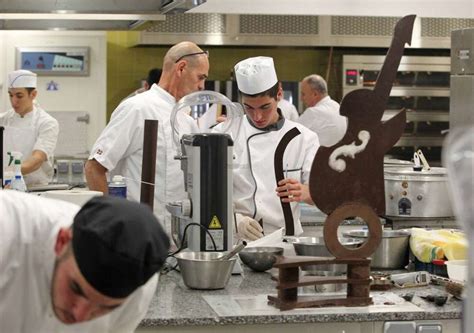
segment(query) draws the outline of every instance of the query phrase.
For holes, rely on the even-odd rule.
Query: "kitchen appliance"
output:
[[[433,218],[444,217],[453,217],[453,212],[448,192],[446,168],[432,168],[429,170],[414,171],[412,167],[392,167],[384,169],[385,179],[385,190],[386,216],[424,218],[429,217]]]
[[[34,1],[0,1],[0,11],[3,15],[0,21],[3,30],[67,30],[126,30],[135,29],[144,24],[147,20],[160,21],[165,19],[164,14],[181,14],[192,8],[203,4],[207,0],[143,0],[139,1],[117,0],[103,0],[99,1],[87,0],[78,1],[68,0],[44,0],[40,2]]]
[[[185,179],[185,187],[190,199],[167,204],[167,208],[172,214],[172,238],[186,237],[187,247],[193,251],[226,251],[232,248],[232,180],[232,170],[230,166],[232,162],[232,141],[228,135],[210,134],[199,134],[185,135],[181,138],[182,154],[178,157],[181,161],[183,171]],[[187,235],[182,235],[181,228],[183,231],[189,223],[195,223],[201,227],[188,228]]]
[[[188,199],[167,203],[166,208],[172,214],[171,227],[172,237],[176,245],[181,248],[186,247],[192,251],[227,251],[232,249],[233,241],[232,183],[232,151],[233,143],[229,135],[215,133],[183,134],[179,124],[184,119],[178,119],[184,116],[190,118],[186,113],[195,106],[209,103],[226,105],[228,112],[228,117],[232,118],[236,108],[232,102],[219,93],[211,91],[194,92],[186,96],[178,102],[172,113],[171,120],[175,144],[178,149],[176,158],[180,160],[185,182],[185,189],[188,194]]]
[[[382,238],[381,242],[372,256],[372,260],[370,265],[372,268],[385,269],[401,269],[408,264],[408,253],[410,232],[402,230],[382,230]],[[353,231],[344,232],[343,235],[350,238],[367,239],[368,235],[368,230],[351,230]]]
[[[88,47],[16,47],[16,68],[33,71],[38,75],[57,76],[89,76],[90,48]]]

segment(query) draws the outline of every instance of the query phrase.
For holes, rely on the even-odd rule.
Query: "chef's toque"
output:
[[[15,70],[17,71],[10,72],[8,75],[8,88],[36,88],[37,86],[37,74],[27,70]]]
[[[170,243],[167,235],[149,207],[135,202],[109,196],[92,198],[84,205],[74,218],[72,242],[74,256],[80,271],[88,283],[99,292],[106,296],[114,298],[123,298],[129,295],[135,290],[147,282],[150,277],[160,270],[167,256]]]
[[[261,57],[248,58],[236,64],[234,70],[238,88],[243,93],[249,95],[253,95],[261,93],[273,87],[278,81],[272,57]]]

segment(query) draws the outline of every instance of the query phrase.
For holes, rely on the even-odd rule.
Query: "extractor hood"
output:
[[[180,14],[207,1],[205,0],[40,0],[0,0],[0,30],[125,30],[136,29],[148,21],[160,21],[165,19],[165,15],[172,14]]]

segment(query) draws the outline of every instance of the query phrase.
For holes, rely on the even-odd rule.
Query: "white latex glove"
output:
[[[239,214],[236,214],[237,226],[237,232],[240,237],[251,241],[256,240],[263,237],[263,230],[259,223],[255,220],[250,217]]]

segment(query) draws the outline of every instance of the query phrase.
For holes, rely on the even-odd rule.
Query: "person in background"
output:
[[[154,212],[170,233],[170,215],[166,210],[165,206],[167,202],[185,199],[186,195],[180,161],[174,159],[176,152],[173,142],[173,135],[170,122],[170,118],[174,105],[184,96],[193,92],[203,90],[205,81],[208,77],[209,67],[208,53],[191,42],[182,42],[170,48],[164,57],[162,74],[158,85],[154,84],[149,90],[125,100],[114,111],[110,121],[93,146],[90,157],[85,166],[85,171],[88,187],[92,190],[96,190],[108,194],[106,171],[110,171],[111,175],[121,175],[126,178],[128,198],[136,201],[140,200],[140,184],[143,153],[144,123],[145,119],[151,119],[158,120],[158,129],[154,205]],[[178,120],[180,128],[185,134],[199,131],[191,117],[182,115]]]
[[[0,116],[0,126],[5,126],[4,139],[4,152],[13,151],[22,153],[22,158],[21,171],[27,185],[46,184],[52,180],[53,174],[53,155],[56,147],[59,131],[58,121],[34,103],[38,94],[37,89],[37,75],[31,71],[23,70],[16,70],[8,74],[7,84],[9,96],[12,108]],[[7,161],[5,155],[3,161]]]
[[[340,141],[344,136],[347,129],[347,119],[339,114],[339,104],[330,98],[327,91],[327,83],[321,76],[314,74],[306,77],[302,80],[301,87],[301,99],[307,108],[301,115],[298,122],[302,124],[313,131],[318,135],[321,145],[329,147]]]
[[[158,84],[161,77],[162,70],[158,68],[153,68],[149,70],[148,75],[145,81],[144,82],[142,87],[136,90],[124,99],[129,98],[138,94],[146,91],[150,89],[153,84]]]
[[[319,146],[318,136],[305,127],[283,117],[277,105],[282,92],[273,63],[273,59],[269,57],[256,57],[246,59],[235,65],[235,75],[241,99],[246,115],[237,121],[233,120],[230,130],[234,139],[233,188],[238,237],[253,241],[286,225],[281,202],[290,203],[295,225],[295,235],[302,234],[298,201],[313,204],[308,188],[309,174],[313,160]],[[291,140],[285,150],[283,165],[286,177],[277,184],[274,169],[274,153],[284,135],[295,127],[301,133]],[[215,132],[224,132],[225,122],[214,127]]]
[[[291,103],[285,99],[283,97],[283,93],[281,81],[280,82],[280,88],[282,92],[278,97],[278,107],[281,111],[284,118],[287,119],[294,121],[297,121],[299,117],[299,114],[295,106]]]
[[[157,275],[168,254],[169,240],[149,207],[123,199],[111,197],[96,197],[90,200],[81,208],[73,204],[9,190],[0,191],[0,278],[0,332],[46,333],[52,332],[129,333],[133,332],[147,311],[157,285]]]

